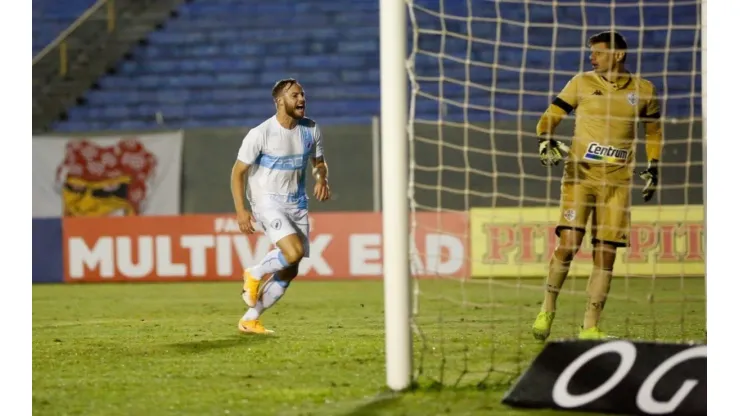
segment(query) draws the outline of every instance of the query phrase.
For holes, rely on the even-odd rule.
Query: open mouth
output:
[[[296,105],[295,109],[298,111],[304,111],[305,109],[305,104],[303,105]]]

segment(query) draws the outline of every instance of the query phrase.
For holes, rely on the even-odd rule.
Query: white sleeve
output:
[[[251,129],[244,138],[238,152],[237,159],[242,162],[248,165],[255,163],[255,162],[262,152],[262,146],[263,142],[261,133],[256,129]]]
[[[324,157],[324,152],[321,131],[317,123],[314,130],[314,148],[313,155],[315,158],[319,158]]]

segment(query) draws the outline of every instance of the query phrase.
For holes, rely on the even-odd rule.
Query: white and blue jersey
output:
[[[306,170],[312,157],[323,157],[322,137],[319,127],[313,120],[306,118],[301,119],[294,129],[287,129],[280,125],[275,115],[249,131],[244,139],[238,152],[238,160],[249,165],[247,188],[247,197],[251,205],[256,208],[283,208],[308,209],[308,197],[306,191]]]

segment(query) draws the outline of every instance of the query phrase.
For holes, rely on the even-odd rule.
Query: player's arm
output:
[[[313,133],[314,143],[313,148],[311,153],[312,173],[317,182],[328,182],[328,166],[326,162],[324,154],[322,133],[317,123],[314,126],[314,135]]]
[[[252,216],[245,204],[246,197],[245,193],[246,189],[247,181],[246,175],[251,165],[255,163],[260,155],[262,150],[262,141],[259,133],[253,129],[246,136],[243,140],[237,155],[237,159],[232,167],[231,178],[231,191],[238,220],[241,231],[248,233],[254,232],[254,228],[252,224]]]
[[[249,165],[237,159],[232,168],[231,177],[231,190],[236,213],[247,210],[245,203],[246,198],[245,194],[246,184],[246,174],[249,169]]]
[[[644,124],[645,132],[645,144],[648,163],[647,169],[640,173],[640,177],[646,181],[646,183],[642,191],[643,199],[648,202],[653,196],[657,188],[658,180],[658,167],[662,155],[663,145],[663,130],[660,112],[660,106],[656,95],[654,92],[640,115]]]
[[[572,108],[560,102],[557,97],[554,102],[549,105],[547,109],[542,115],[539,120],[536,128],[537,134],[539,138],[550,138],[554,133],[556,128],[568,113],[568,111],[572,111]]]
[[[572,112],[578,106],[578,88],[579,74],[570,80],[563,89],[548,107],[539,119],[536,130],[539,141],[540,160],[543,165],[556,165],[566,156],[570,149],[563,142],[552,139],[556,128],[565,116]]]
[[[323,146],[322,135],[317,124],[314,131],[314,145],[311,158],[312,168],[312,174],[316,180],[316,185],[314,191],[316,198],[321,201],[329,199],[330,195],[330,190],[328,184],[328,165],[325,159]]]
[[[323,156],[318,157],[314,157],[311,159],[312,163],[312,173],[316,180],[319,181],[328,182],[328,167]]]
[[[654,161],[657,163],[661,159],[663,146],[663,132],[662,123],[660,119],[645,121],[646,145],[646,150],[648,161]]]
[[[640,114],[640,118],[644,124],[646,137],[645,138],[645,143],[648,161],[658,161],[661,159],[663,146],[663,133],[660,104],[653,86],[653,93]]]

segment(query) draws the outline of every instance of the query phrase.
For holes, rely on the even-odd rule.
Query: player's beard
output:
[[[305,115],[305,103],[303,107],[304,108],[298,108],[296,104],[291,108],[286,111],[292,118],[296,119],[300,119],[304,117]]]

